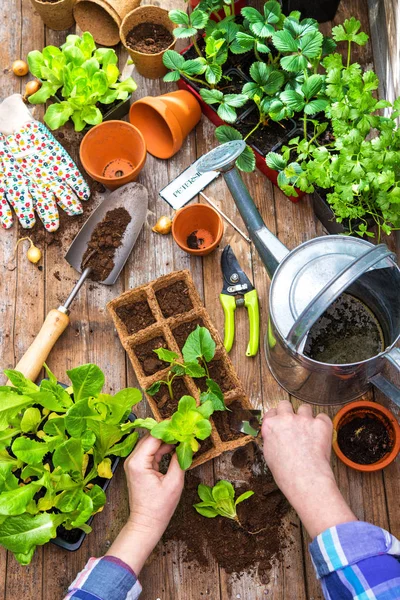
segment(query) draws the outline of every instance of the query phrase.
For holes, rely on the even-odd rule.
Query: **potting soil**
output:
[[[116,308],[116,312],[118,316],[123,322],[127,330],[128,334],[133,334],[155,323],[155,319],[151,311],[147,300],[143,300],[129,305],[123,305]]]
[[[156,349],[163,348],[167,348],[167,344],[163,336],[158,336],[134,347],[133,349],[138,359],[142,366],[145,375],[149,376],[167,367],[168,363],[159,359],[157,355],[154,351]]]
[[[346,457],[358,464],[364,465],[373,464],[385,456],[392,449],[392,443],[388,432],[384,424],[372,415],[366,415],[362,417],[356,417],[341,426],[338,432],[338,444],[340,449]]]
[[[156,291],[156,298],[164,317],[168,318],[185,312],[189,312],[193,307],[192,301],[191,301],[188,288],[184,281],[178,281],[169,286]]]
[[[170,46],[174,40],[173,36],[164,25],[146,22],[135,26],[126,36],[126,42],[129,47],[138,52],[149,54],[155,54],[164,50]]]
[[[192,249],[205,249],[209,247],[214,241],[214,239],[210,232],[205,229],[200,229],[192,232],[187,238],[187,246]]]
[[[276,486],[256,444],[250,444],[233,452],[232,459],[233,466],[240,469],[242,481],[249,481],[236,489],[236,496],[250,489],[255,492],[253,496],[236,507],[242,527],[232,520],[218,516],[214,518],[206,518],[197,513],[192,505],[200,501],[197,492],[198,484],[202,482],[196,470],[187,472],[185,482],[185,488],[178,508],[164,536],[167,546],[167,552],[171,551],[167,544],[179,539],[186,546],[181,551],[182,561],[195,563],[196,567],[206,571],[209,567],[207,554],[210,553],[220,566],[229,574],[234,574],[238,577],[245,572],[257,572],[262,583],[268,583],[268,574],[274,561],[281,559],[284,548],[290,543],[283,527],[284,519],[290,509],[288,502]]]
[[[88,243],[88,247],[83,256],[81,265],[82,271],[89,266],[92,270],[90,276],[91,279],[97,281],[104,281],[115,267],[114,258],[117,248],[121,246],[124,233],[131,220],[131,216],[125,208],[120,207],[115,209],[108,211],[102,221],[96,226]]]
[[[188,337],[197,327],[197,326],[204,327],[204,323],[202,319],[197,318],[190,321],[186,322],[179,325],[179,326],[172,330],[173,335],[180,349],[182,349]]]

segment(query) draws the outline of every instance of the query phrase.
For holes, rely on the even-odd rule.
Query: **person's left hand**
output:
[[[118,557],[131,566],[137,575],[140,571],[145,561],[159,541],[165,530],[178,504],[184,486],[184,473],[179,466],[176,454],[173,454],[168,470],[165,475],[159,472],[159,463],[164,455],[170,453],[173,447],[162,442],[150,436],[146,436],[140,440],[135,449],[126,461],[124,466],[126,474],[129,494],[130,515],[127,523],[109,550],[106,554]]]

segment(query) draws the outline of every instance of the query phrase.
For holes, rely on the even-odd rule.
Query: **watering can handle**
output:
[[[286,339],[287,343],[292,350],[296,351],[300,345],[303,339],[310,329],[319,318],[336,299],[355,281],[365,272],[379,262],[388,257],[394,257],[394,253],[389,250],[385,244],[380,244],[369,249],[363,254],[355,259],[340,272],[335,275],[320,291],[305,308],[291,328]]]
[[[400,407],[400,389],[395,385],[388,380],[385,376],[379,373],[369,379],[372,384],[389,398],[398,406]],[[400,372],[400,349],[394,346],[384,357]]]

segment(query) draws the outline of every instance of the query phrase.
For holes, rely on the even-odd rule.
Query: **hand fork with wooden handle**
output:
[[[116,251],[114,258],[114,267],[106,279],[100,282],[106,285],[113,285],[117,279],[131,252],[146,218],[148,203],[148,194],[146,188],[140,184],[134,182],[126,185],[109,194],[101,203],[85,223],[71,245],[65,257],[69,264],[82,274],[73,289],[64,303],[56,309],[52,309],[48,314],[36,338],[15,367],[19,371],[30,380],[35,381],[40,373],[42,367],[54,345],[69,323],[69,310],[72,303],[91,271],[90,267],[82,270],[81,266],[83,257],[94,230],[109,211],[121,207],[125,208],[131,217],[123,236],[121,245]]]

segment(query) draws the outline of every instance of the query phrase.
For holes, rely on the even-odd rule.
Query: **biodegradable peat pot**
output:
[[[73,8],[76,0],[60,0],[57,2],[43,2],[39,0],[30,0],[34,8],[38,13],[46,26],[51,29],[59,31],[69,29],[74,23]]]
[[[175,241],[181,249],[190,254],[200,256],[204,256],[210,253],[217,247],[221,240],[224,229],[222,218],[212,207],[202,204],[194,204],[185,207],[177,211],[173,220],[172,227],[172,234]],[[197,239],[199,243],[199,248],[191,247]],[[193,244],[190,244],[190,238]]]
[[[148,152],[158,158],[166,159],[171,157],[178,152],[182,145],[184,140],[190,132],[197,124],[201,117],[201,108],[195,97],[187,91],[179,90],[157,97],[145,97],[133,103],[130,109],[129,119],[131,124],[141,131],[145,139]]]
[[[397,456],[400,450],[400,427],[394,415],[387,409],[381,405],[374,402],[365,401],[361,400],[352,402],[344,406],[335,416],[333,420],[334,429],[333,440],[333,448],[337,456],[348,466],[356,470],[366,472],[371,472],[381,470],[390,464]],[[344,436],[343,426],[351,427],[351,423],[356,419],[361,419],[353,426],[359,428],[355,430],[355,435],[362,435],[362,429],[370,427],[369,423],[373,420],[377,422],[380,429],[386,430],[389,443],[389,448],[386,454],[382,448],[381,457],[374,462],[367,464],[361,464],[350,458],[343,453],[343,442],[340,438]],[[369,432],[369,440],[373,436],[376,441],[377,431]],[[353,451],[356,451],[354,444],[353,445]],[[338,445],[341,440],[341,446]]]
[[[161,25],[173,35],[173,30],[176,26],[169,18],[168,11],[156,6],[147,5],[137,8],[126,15],[122,22],[120,29],[120,37],[123,44],[128,51],[135,65],[138,72],[143,76],[152,79],[156,79],[162,77],[167,73],[167,69],[163,63],[163,55],[166,51],[174,48],[176,41],[174,37],[170,45],[159,52],[155,53],[146,53],[133,50],[127,43],[127,37],[132,29],[140,24],[149,23],[156,25]]]
[[[127,183],[136,180],[146,160],[146,144],[141,132],[132,125],[123,121],[108,121],[95,126],[84,136],[80,148],[80,157],[83,167],[92,178],[111,190],[116,189]]]
[[[90,32],[97,43],[106,46],[114,46],[118,44],[120,40],[119,30],[124,17],[131,11],[139,6],[141,0],[76,0],[76,4],[74,8],[74,17],[81,30]]]

